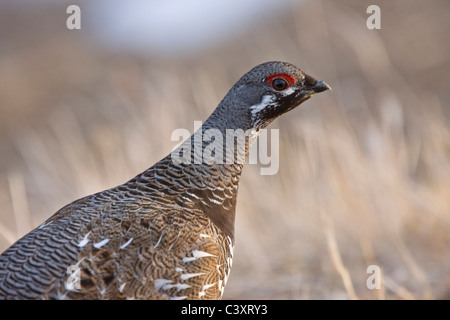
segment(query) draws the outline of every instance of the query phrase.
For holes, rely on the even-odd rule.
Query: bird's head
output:
[[[323,81],[317,80],[303,72],[302,70],[291,64],[283,62],[268,62],[257,66],[244,75],[233,87],[222,101],[221,105],[231,117],[226,125],[246,130],[249,129],[260,129],[265,127],[276,118],[285,113],[293,109],[317,93],[330,89],[330,87]],[[234,122],[235,126],[231,126]]]

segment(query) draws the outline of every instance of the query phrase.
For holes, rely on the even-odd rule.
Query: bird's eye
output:
[[[296,79],[292,76],[288,74],[282,73],[278,73],[280,74],[276,74],[268,76],[265,80],[274,90],[279,91],[283,91],[289,88],[296,83]]]
[[[281,78],[276,78],[272,80],[271,84],[272,88],[278,91],[282,91],[288,88],[289,84],[288,83],[285,79]]]

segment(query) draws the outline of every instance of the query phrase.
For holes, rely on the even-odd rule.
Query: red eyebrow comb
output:
[[[266,81],[267,83],[271,83],[273,79],[278,78],[282,78],[286,80],[290,85],[293,85],[296,81],[296,80],[293,76],[286,74],[277,74],[266,77]]]

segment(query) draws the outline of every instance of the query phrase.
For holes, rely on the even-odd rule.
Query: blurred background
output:
[[[192,132],[194,120],[205,120],[239,77],[258,64],[270,60],[287,61],[299,66],[309,74],[328,83],[334,90],[316,96],[296,110],[272,123],[269,128],[280,128],[280,171],[274,176],[260,176],[258,165],[247,165],[242,176],[237,211],[235,256],[225,299],[450,299],[450,80],[450,2],[445,0],[362,1],[358,0],[286,1],[260,0],[124,1],[10,1],[0,0],[0,237],[0,252],[63,206],[81,197],[125,182],[168,154],[175,145],[169,138],[175,128],[186,128]],[[381,8],[381,30],[368,30],[366,8],[373,3]],[[73,3],[81,8],[81,30],[68,30],[66,9]],[[378,265],[382,271],[381,289],[371,291],[366,285],[369,265]]]

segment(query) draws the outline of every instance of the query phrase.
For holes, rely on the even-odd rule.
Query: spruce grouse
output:
[[[277,117],[293,109],[317,93],[330,89],[326,83],[313,78],[291,64],[282,62],[268,62],[255,67],[245,75],[234,85],[200,129],[173,152],[148,169],[122,185],[79,199],[62,208],[41,225],[17,241],[0,256],[0,298],[7,299],[218,299],[222,297],[232,264],[236,199],[241,171],[250,146],[261,130]],[[194,139],[197,133],[203,134],[216,133],[215,139]],[[227,140],[225,135],[230,132],[244,132],[243,139],[239,135]],[[213,152],[205,152],[213,144]],[[223,135],[224,139],[219,139],[217,134]]]

